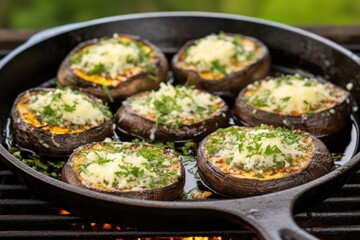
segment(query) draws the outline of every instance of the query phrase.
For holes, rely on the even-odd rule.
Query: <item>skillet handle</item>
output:
[[[262,239],[269,240],[313,240],[318,239],[299,227],[295,222],[292,215],[293,201],[291,196],[278,195],[276,194],[266,196],[244,199],[237,199],[233,201],[227,202],[227,204],[220,204],[216,206],[212,206],[213,210],[217,209],[234,215],[244,222],[248,223],[259,235]]]

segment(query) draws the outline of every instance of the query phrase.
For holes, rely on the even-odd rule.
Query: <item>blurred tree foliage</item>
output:
[[[0,27],[11,28],[42,28],[108,16],[131,13],[162,11],[204,11],[228,13],[258,17],[288,24],[301,25],[360,24],[360,0],[298,0],[294,1],[286,0],[0,0]]]

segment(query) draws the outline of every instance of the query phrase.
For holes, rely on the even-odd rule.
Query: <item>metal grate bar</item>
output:
[[[338,212],[341,211],[352,211],[358,209],[360,210],[360,196],[352,196],[348,197],[332,197],[327,199],[323,202],[312,209],[316,209],[316,211]],[[339,191],[342,192],[342,191],[343,190]]]
[[[313,212],[306,214],[307,213],[298,214],[295,218],[298,224],[303,227],[308,227],[312,226],[313,227],[324,225],[338,226],[339,225],[360,225],[360,212],[358,211],[356,212]]]
[[[356,240],[359,239],[360,233],[360,225],[349,225],[351,226],[332,227],[334,226],[328,227],[320,227],[306,228],[305,230],[314,235],[317,236],[322,239],[331,240],[337,240],[352,239]]]
[[[11,177],[15,175],[11,172],[12,171],[7,170],[0,170],[0,177]]]
[[[30,190],[24,185],[16,184],[0,184],[0,199],[3,198],[29,198],[31,194]]]
[[[333,196],[336,197],[342,197],[353,196],[357,196],[359,194],[360,190],[360,185],[358,184],[346,184],[342,187],[341,191],[336,192]]]
[[[148,237],[160,239],[161,238],[166,239],[166,237],[190,237],[188,236],[197,237],[205,236],[210,237],[218,237],[220,236],[224,239],[236,239],[236,237],[241,237],[241,239],[256,239],[254,233],[244,230],[238,231],[195,231],[197,232],[190,231],[178,232],[180,231],[172,232],[152,232],[140,231],[142,232],[134,231],[110,231],[104,232],[74,231],[45,231],[41,232],[37,231],[7,231],[1,232],[1,237],[12,239],[18,239],[22,238],[31,239],[76,239],[105,239],[124,238],[129,239],[150,238]]]
[[[23,213],[30,214],[47,214],[51,213],[54,214],[58,214],[59,210],[55,207],[51,205],[47,202],[42,200],[36,199],[26,198],[28,199],[0,199],[0,216],[2,215],[17,214]]]
[[[11,185],[0,185],[0,192],[5,192],[22,191],[28,191],[28,188],[26,186],[18,184],[13,184]]]
[[[15,223],[17,224],[22,223],[30,223],[28,222],[35,224],[54,224],[61,223],[86,222],[90,220],[85,220],[84,218],[76,216],[68,215],[37,215],[33,214],[29,215],[20,215],[16,214],[18,215],[0,215],[0,221],[2,224]]]
[[[29,207],[44,206],[48,207],[51,205],[47,202],[42,200],[36,199],[0,199],[0,207],[21,207],[19,206],[25,207]]]

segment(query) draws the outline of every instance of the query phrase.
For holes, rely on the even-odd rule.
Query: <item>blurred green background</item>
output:
[[[289,0],[0,0],[0,28],[12,28],[16,29],[27,28],[43,28],[108,16],[131,13],[162,11],[204,11],[230,13],[234,14],[251,16],[275,21],[293,25],[355,25],[360,24],[360,0],[297,0],[293,1]]]

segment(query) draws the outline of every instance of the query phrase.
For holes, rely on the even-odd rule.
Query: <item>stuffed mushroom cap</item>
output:
[[[146,90],[157,89],[160,83],[166,79],[168,68],[168,64],[165,56],[160,49],[148,41],[135,36],[122,34],[114,34],[113,37],[107,37],[86,41],[81,43],[72,50],[64,60],[61,65],[58,72],[58,82],[62,85],[81,89],[106,101],[120,101],[133,94]]]
[[[46,88],[34,88],[26,91],[20,94],[15,101],[11,112],[11,116],[13,132],[16,143],[22,147],[34,150],[37,154],[42,155],[59,157],[71,154],[74,149],[82,145],[95,141],[102,141],[107,137],[111,137],[113,133],[112,124],[112,114],[106,105],[99,99],[81,92],[72,90],[68,88],[64,89]]]
[[[186,43],[172,59],[172,67],[176,81],[192,85],[210,92],[214,92],[222,94],[236,94],[246,85],[267,75],[270,68],[271,61],[268,49],[263,43],[256,39],[251,37],[238,34],[224,33],[212,34],[200,39],[191,40]]]

